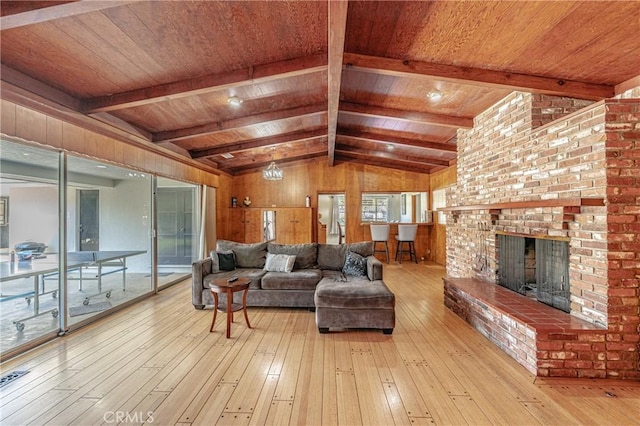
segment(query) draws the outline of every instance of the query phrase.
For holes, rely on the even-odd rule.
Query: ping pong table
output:
[[[2,295],[0,302],[23,296],[30,306],[32,298],[34,314],[28,317],[15,320],[14,323],[18,331],[22,331],[24,327],[24,321],[50,312],[55,319],[58,315],[58,309],[54,308],[46,311],[40,311],[40,297],[50,293],[56,299],[58,288],[46,292],[45,285],[46,280],[58,280],[59,273],[58,254],[46,254],[28,261],[22,261],[11,263],[6,262],[0,263],[0,283],[13,280],[33,277],[33,289],[20,294],[10,295]],[[146,253],[145,250],[140,251],[79,251],[67,253],[67,281],[79,281],[79,291],[83,291],[83,281],[97,281],[97,293],[85,296],[83,304],[88,305],[91,298],[103,294],[110,298],[111,290],[103,292],[102,287],[102,276],[122,272],[122,289],[126,291],[126,258]]]

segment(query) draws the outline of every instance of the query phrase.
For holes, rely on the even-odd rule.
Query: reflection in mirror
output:
[[[276,212],[272,210],[263,210],[263,241],[267,242],[275,239],[276,231],[275,227],[276,225],[275,216]]]
[[[406,192],[384,193],[362,192],[361,215],[362,222],[406,223],[424,223],[429,221],[430,215],[428,208],[428,197],[427,192]]]

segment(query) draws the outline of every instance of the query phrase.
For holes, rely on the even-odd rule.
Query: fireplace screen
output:
[[[568,248],[568,243],[564,241],[528,238],[506,235],[498,235],[498,284],[566,312],[570,311],[569,261]]]

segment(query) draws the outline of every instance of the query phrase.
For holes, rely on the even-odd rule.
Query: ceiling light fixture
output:
[[[432,101],[437,101],[441,100],[443,96],[442,92],[435,90],[437,91],[431,91],[427,93],[427,98]]]
[[[243,102],[244,101],[236,96],[232,96],[227,99],[228,104],[232,105],[232,106],[236,107],[240,106]]]
[[[274,161],[272,161],[267,168],[263,170],[263,177],[265,180],[269,180],[274,181],[283,179],[283,171],[276,165]]]

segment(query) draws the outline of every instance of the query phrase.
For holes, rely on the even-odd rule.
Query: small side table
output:
[[[250,324],[246,308],[246,300],[249,287],[251,281],[247,278],[243,277],[239,277],[236,281],[230,282],[226,279],[221,278],[213,280],[210,286],[211,291],[215,301],[213,317],[210,332],[213,332],[217,313],[219,310],[227,313],[226,330],[226,337],[230,339],[230,327],[233,320],[233,312],[241,310],[243,311],[248,328],[252,328]],[[233,293],[241,291],[244,291],[242,304],[233,303]],[[218,294],[226,294],[227,302],[225,306],[220,307]]]

